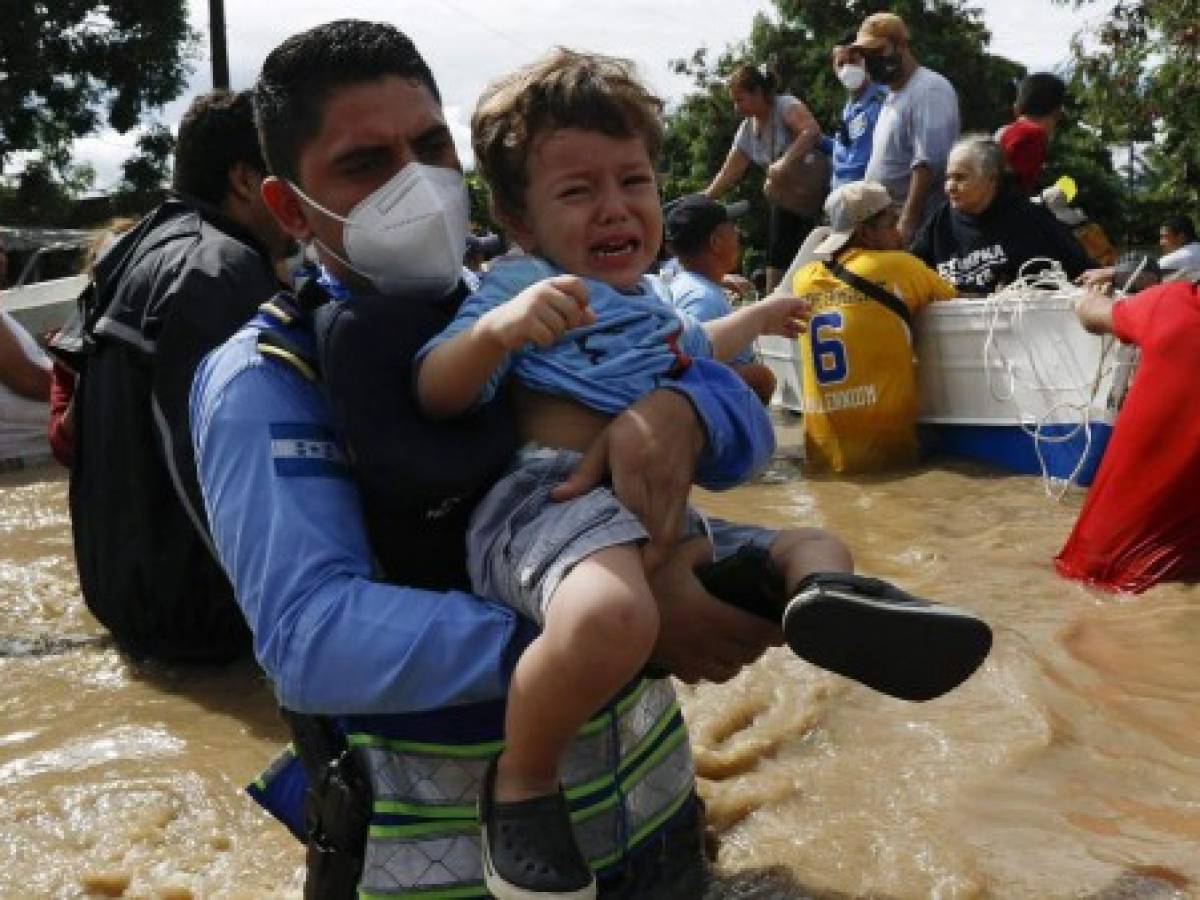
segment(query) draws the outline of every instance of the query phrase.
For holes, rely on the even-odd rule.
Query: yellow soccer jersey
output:
[[[821,262],[811,262],[795,274],[793,293],[811,298],[814,309],[807,333],[799,338],[802,362],[806,455],[812,468],[844,473],[864,472],[916,463],[918,451],[915,428],[917,402],[912,339],[904,322],[893,311],[842,282]],[[917,258],[902,251],[873,251],[852,249],[838,260],[850,271],[887,289],[907,304],[914,313],[932,300],[951,299],[955,288]]]

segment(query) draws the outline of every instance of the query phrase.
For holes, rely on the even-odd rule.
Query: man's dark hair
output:
[[[416,80],[426,86],[440,105],[441,99],[433,75],[410,38],[389,24],[347,19],[327,23],[288,38],[267,56],[253,93],[259,138],[271,174],[294,181],[298,180],[298,162],[302,148],[320,132],[325,104],[335,89],[392,76]]]
[[[1185,243],[1197,242],[1197,234],[1192,220],[1187,215],[1176,215],[1170,217],[1164,221],[1163,226],[1171,232],[1182,237]]]
[[[218,206],[225,198],[228,191],[230,170],[236,163],[243,163],[258,172],[266,172],[255,129],[252,98],[249,91],[237,92],[217,90],[196,96],[181,121],[174,154],[172,191]]]
[[[1051,73],[1039,72],[1030,75],[1023,79],[1018,89],[1015,107],[1016,114],[1034,117],[1042,117],[1052,113],[1063,106],[1066,101],[1066,85],[1060,77]]]

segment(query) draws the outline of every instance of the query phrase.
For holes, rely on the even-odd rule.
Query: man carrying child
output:
[[[560,789],[562,757],[579,729],[646,666],[661,627],[642,552],[647,532],[605,486],[564,504],[550,495],[612,417],[669,379],[698,376],[714,384],[736,377],[726,365],[759,333],[796,337],[807,314],[807,301],[777,295],[703,324],[671,307],[662,285],[644,274],[658,254],[663,227],[654,163],[662,138],[661,107],[623,61],[559,49],[487,88],[472,119],[474,154],[504,228],[528,255],[492,268],[450,325],[418,354],[417,394],[423,411],[439,419],[463,415],[490,401],[510,374],[523,448],[508,474],[495,484],[474,512],[468,532],[468,565],[475,593],[501,599],[543,628],[521,655],[509,686],[504,749],[488,770],[480,795],[484,873],[488,889],[500,899],[594,897],[596,885],[586,859],[572,840],[570,809]],[[716,564],[737,554],[758,553],[763,579],[778,579],[776,610],[792,649],[805,658],[899,696],[922,700],[950,689],[973,671],[991,646],[988,628],[968,613],[923,603],[879,582],[853,577],[850,554],[838,539],[820,529],[769,530],[690,516],[691,530],[711,536]],[[880,606],[899,647],[920,635],[894,671],[878,670],[870,626],[881,626]],[[927,653],[938,660],[930,667],[915,664]]]

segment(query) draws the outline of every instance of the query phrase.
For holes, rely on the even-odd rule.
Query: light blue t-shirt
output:
[[[680,269],[667,285],[673,303],[680,311],[701,322],[711,321],[727,315],[732,311],[732,307],[723,289],[709,278],[691,271]],[[753,348],[748,346],[731,361],[735,364],[746,364],[754,362]]]
[[[624,294],[602,282],[586,278],[590,307],[597,319],[593,324],[569,331],[554,345],[544,348],[533,345],[509,355],[494,372],[478,398],[480,403],[489,401],[509,373],[530,389],[572,399],[609,416],[619,414],[669,378],[685,369],[691,357],[712,358],[712,347],[699,321],[675,309],[663,285],[654,277],[644,276],[635,293]],[[417,356],[418,362],[436,346],[468,328],[488,311],[511,299],[531,284],[564,273],[545,261],[531,256],[499,262],[485,273],[480,290],[467,297],[452,323],[423,347]]]

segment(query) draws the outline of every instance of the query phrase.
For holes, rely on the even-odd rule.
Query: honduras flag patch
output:
[[[330,428],[314,423],[273,423],[269,425],[271,440],[271,451],[276,475],[284,477],[347,477],[351,474],[347,456]]]

